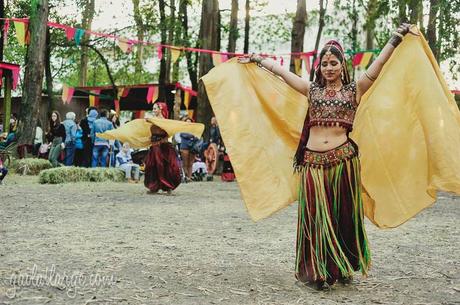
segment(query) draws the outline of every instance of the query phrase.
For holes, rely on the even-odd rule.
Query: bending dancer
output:
[[[348,72],[343,49],[339,43],[333,40],[326,43],[319,54],[320,63],[315,72],[315,80],[311,83],[284,69],[273,60],[254,55],[249,58],[239,58],[240,63],[254,62],[283,78],[288,85],[308,97],[310,104],[295,157],[295,168],[300,174],[299,201],[296,254],[296,279],[319,289],[327,288],[338,280],[345,284],[351,282],[354,272],[359,270],[366,276],[371,262],[369,248],[363,221],[364,214],[361,194],[360,167],[358,147],[348,136],[352,129],[355,114],[361,97],[370,87],[395,49],[409,31],[409,25],[403,24],[396,31],[375,61],[357,82],[352,81]]]

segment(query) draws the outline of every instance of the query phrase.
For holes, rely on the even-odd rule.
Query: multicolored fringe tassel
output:
[[[314,166],[306,165],[300,170],[301,180],[299,191],[299,211],[297,232],[296,277],[300,280],[306,282],[326,281],[331,284],[340,278],[351,278],[354,271],[360,270],[363,275],[367,275],[371,260],[363,220],[364,214],[361,193],[360,168],[358,155],[350,159],[346,159],[332,167]]]

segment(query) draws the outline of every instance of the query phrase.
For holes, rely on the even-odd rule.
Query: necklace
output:
[[[326,86],[325,93],[326,97],[332,98],[336,96],[337,92],[337,84],[336,82],[328,84],[330,85],[328,86],[330,87]]]

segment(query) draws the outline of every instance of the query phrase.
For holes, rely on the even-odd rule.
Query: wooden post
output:
[[[11,101],[12,81],[12,75],[6,71],[4,70],[5,81],[4,92],[4,132],[9,132],[11,113]]]

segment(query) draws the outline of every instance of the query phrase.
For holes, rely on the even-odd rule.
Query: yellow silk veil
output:
[[[200,123],[192,123],[166,119],[154,118],[149,118],[147,119],[135,119],[123,125],[119,128],[102,133],[97,133],[97,136],[109,140],[119,140],[122,142],[128,142],[134,148],[144,148],[151,145],[151,133],[150,128],[153,124],[166,131],[169,136],[172,136],[177,133],[182,132],[190,133],[199,138],[202,134],[204,130],[204,125]]]
[[[356,116],[351,137],[359,144],[366,216],[376,225],[383,228],[395,227],[403,223],[436,201],[436,190],[444,190],[460,194],[460,113],[448,88],[428,45],[422,36],[407,35],[385,65],[378,78],[362,98]],[[293,161],[308,106],[307,98],[294,90],[280,79],[253,64],[238,64],[234,59],[213,69],[202,78],[213,109],[219,122],[221,133],[229,154],[245,204],[252,219],[257,220],[267,217],[297,200],[298,175],[293,173]]]

